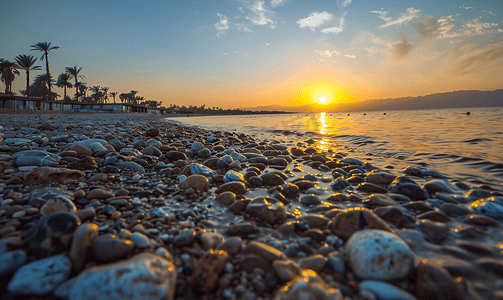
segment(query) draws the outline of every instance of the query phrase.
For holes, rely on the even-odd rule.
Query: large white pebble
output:
[[[349,260],[349,264],[355,275],[362,279],[396,280],[404,277],[408,275],[414,267],[413,262],[414,254],[407,244],[394,234],[380,230],[367,229],[355,232],[347,242],[345,247]]]

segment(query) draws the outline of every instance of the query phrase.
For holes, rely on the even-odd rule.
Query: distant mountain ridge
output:
[[[332,112],[371,111],[394,110],[434,109],[449,108],[487,107],[498,106],[503,106],[503,89],[491,91],[465,90],[442,93],[438,93],[423,96],[365,100],[356,102],[328,105],[313,104],[301,106],[293,106],[289,107],[278,105],[264,106],[244,108],[244,109],[255,111],[260,110],[298,112],[321,112],[319,111]]]

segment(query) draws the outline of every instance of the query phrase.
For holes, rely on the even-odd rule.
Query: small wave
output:
[[[458,159],[451,162],[458,163],[462,163],[475,161],[479,161],[483,160],[481,158],[469,157],[462,157]]]
[[[486,138],[474,138],[476,139],[471,139],[463,141],[463,142],[468,143],[475,144],[479,142],[489,141],[493,141],[492,139]]]
[[[434,154],[429,157],[432,159],[444,159],[448,158],[453,159],[459,158],[459,156],[458,155],[448,154]]]
[[[501,163],[492,163],[492,166],[489,166],[483,169],[490,171],[497,170],[503,170],[503,164]]]

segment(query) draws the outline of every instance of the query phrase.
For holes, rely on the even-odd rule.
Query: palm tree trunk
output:
[[[29,95],[29,91],[30,73],[28,69],[26,72],[27,83],[26,81],[26,88],[25,95],[27,96]]]
[[[76,90],[75,97],[78,102],[78,92],[79,94],[78,81],[76,77],[75,79],[75,88]]]
[[[64,96],[63,101],[65,101],[67,93],[66,90],[66,84],[64,87]]]
[[[46,62],[46,66],[48,81],[47,86],[48,84],[48,90],[49,94],[48,96],[48,100],[52,100],[52,89],[50,79],[49,63],[48,60],[48,54],[46,51],[45,56]]]

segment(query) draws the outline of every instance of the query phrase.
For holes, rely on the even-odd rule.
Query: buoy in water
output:
[[[348,117],[350,115],[348,112]]]
[[[470,112],[466,112],[466,115],[470,115],[471,113]]]
[[[366,113],[363,114],[366,115]]]
[[[383,114],[386,115],[386,113]]]

